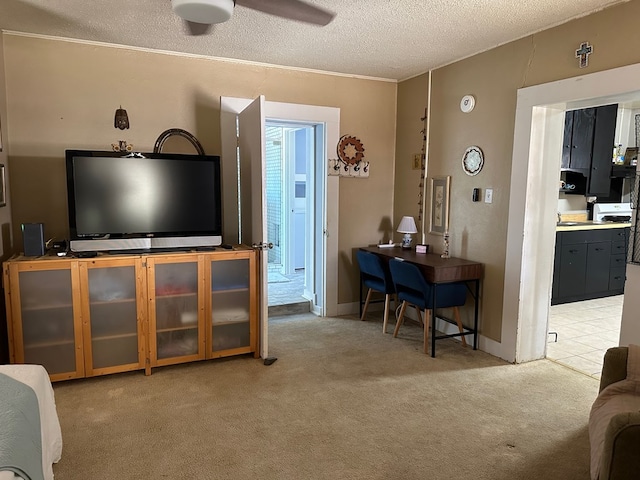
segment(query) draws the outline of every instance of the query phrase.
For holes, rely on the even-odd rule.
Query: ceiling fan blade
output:
[[[305,2],[301,0],[271,0],[267,1],[261,0],[236,0],[236,4],[245,7],[265,13],[297,21],[307,23],[323,26],[327,25],[334,19],[335,13],[321,8]]]
[[[189,35],[196,36],[205,35],[209,33],[212,29],[212,25],[199,23],[188,21],[184,21],[186,31]]]

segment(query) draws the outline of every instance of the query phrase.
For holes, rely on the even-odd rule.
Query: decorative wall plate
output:
[[[337,146],[337,152],[339,159],[348,165],[354,165],[364,159],[364,148],[362,142],[354,136],[345,135],[341,137]]]
[[[462,161],[462,165],[464,172],[468,175],[473,176],[478,174],[483,168],[484,160],[482,150],[476,146],[472,146],[467,148],[463,156]]]

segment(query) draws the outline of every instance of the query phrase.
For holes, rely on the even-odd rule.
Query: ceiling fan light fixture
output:
[[[184,20],[202,24],[216,24],[228,21],[232,15],[234,7],[234,0],[171,0],[172,8],[175,13]]]

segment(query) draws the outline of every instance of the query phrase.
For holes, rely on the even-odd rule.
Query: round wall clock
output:
[[[462,112],[467,113],[471,112],[474,109],[475,105],[475,100],[474,96],[470,95],[464,95],[460,103],[460,108]]]
[[[462,158],[462,165],[464,172],[468,175],[473,176],[478,174],[482,170],[484,162],[483,154],[480,148],[476,146],[472,146],[467,148]]]

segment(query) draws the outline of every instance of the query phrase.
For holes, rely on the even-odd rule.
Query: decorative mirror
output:
[[[194,147],[198,155],[205,155],[204,149],[200,143],[197,138],[187,131],[182,129],[176,128],[165,130],[160,136],[159,136],[155,143],[153,151],[155,153],[161,153],[163,146],[168,139],[174,136],[182,137],[188,141],[190,145]]]

